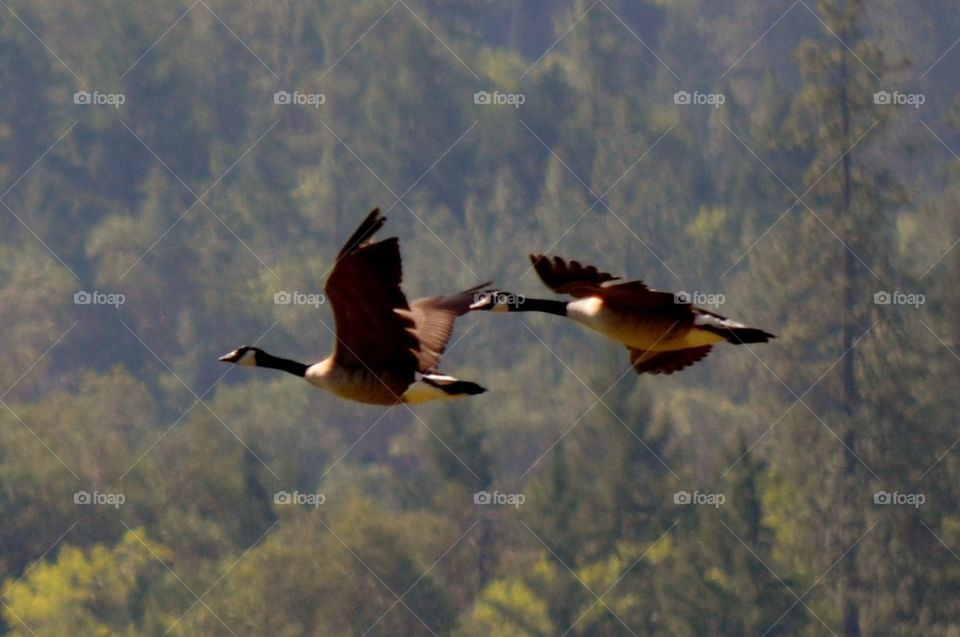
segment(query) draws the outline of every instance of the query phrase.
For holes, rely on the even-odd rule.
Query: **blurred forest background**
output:
[[[5,1],[0,14],[0,489],[0,614],[5,635],[690,635],[960,635],[960,451],[958,443],[958,199],[960,16],[950,1],[712,0],[253,2]],[[468,315],[461,320],[442,369],[491,389],[470,400],[390,409],[348,403],[281,373],[224,366],[216,357],[246,342],[300,360],[318,360],[333,347],[329,306],[273,303],[277,292],[319,293],[340,244],[374,205],[390,211],[383,237],[400,236],[409,297],[459,290],[490,278],[515,293],[550,296],[527,266],[530,251],[563,255],[666,289],[724,296],[718,312],[779,335],[770,345],[718,348],[705,362],[669,378],[633,375],[624,348],[550,316]],[[477,504],[482,490],[523,504]]]

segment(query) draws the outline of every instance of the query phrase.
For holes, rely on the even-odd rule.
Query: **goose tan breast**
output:
[[[408,381],[402,380],[388,373],[378,375],[365,368],[354,368],[334,367],[326,377],[323,387],[337,395],[350,400],[372,404],[391,405],[397,403],[409,385]]]
[[[684,346],[684,340],[690,329],[689,321],[680,320],[665,313],[634,311],[634,312],[616,310],[604,305],[600,299],[593,297],[572,302],[568,306],[568,316],[579,323],[614,340],[634,348],[656,351],[677,349]]]

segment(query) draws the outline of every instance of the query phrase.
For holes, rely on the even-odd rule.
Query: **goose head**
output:
[[[262,358],[265,353],[259,348],[251,346],[242,346],[219,358],[220,361],[247,366],[258,366],[258,358]]]

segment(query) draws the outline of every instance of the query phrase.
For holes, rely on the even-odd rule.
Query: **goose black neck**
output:
[[[567,302],[557,300],[525,298],[522,303],[511,304],[507,305],[508,311],[531,312],[536,312],[547,313],[562,316],[567,316]]]
[[[256,356],[256,366],[278,369],[300,377],[304,377],[308,366],[306,364],[291,360],[274,356],[265,352],[259,351]]]

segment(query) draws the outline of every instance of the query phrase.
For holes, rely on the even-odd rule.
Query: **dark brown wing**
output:
[[[579,298],[596,295],[602,288],[602,284],[619,278],[605,272],[600,272],[593,266],[582,266],[576,261],[565,262],[562,258],[558,257],[551,259],[543,255],[530,255],[531,262],[544,284],[553,291],[562,294],[566,294]]]
[[[371,243],[373,235],[385,224],[386,217],[381,214],[379,207],[372,210],[343,246],[338,255],[338,259],[342,259],[346,255],[362,247]]]
[[[340,252],[337,262],[326,283],[325,291],[332,305],[337,329],[336,359],[339,364],[349,367],[366,367],[377,373],[388,371],[412,379],[419,363],[415,354],[418,344],[413,332],[414,321],[397,313],[410,309],[401,288],[402,270],[398,241],[395,237],[374,243],[371,238],[386,220],[376,208],[367,217]]]
[[[567,262],[559,257],[550,258],[542,255],[531,255],[530,258],[536,271],[545,285],[557,293],[566,294],[579,298],[594,296],[602,298],[605,304],[622,308],[669,311],[683,317],[689,314],[690,304],[679,302],[673,293],[649,289],[642,281],[619,281],[619,277],[598,270],[593,266],[584,266],[573,260]]]
[[[661,352],[630,348],[630,358],[634,371],[638,374],[648,373],[655,374],[670,374],[683,369],[705,358],[711,350],[711,345]]]
[[[419,362],[419,371],[424,372],[436,371],[436,367],[452,334],[456,318],[466,313],[477,300],[477,294],[493,282],[487,282],[453,295],[429,297],[417,299],[411,302],[409,312],[400,311],[401,316],[409,316],[415,324],[415,333],[419,343],[417,354]]]

